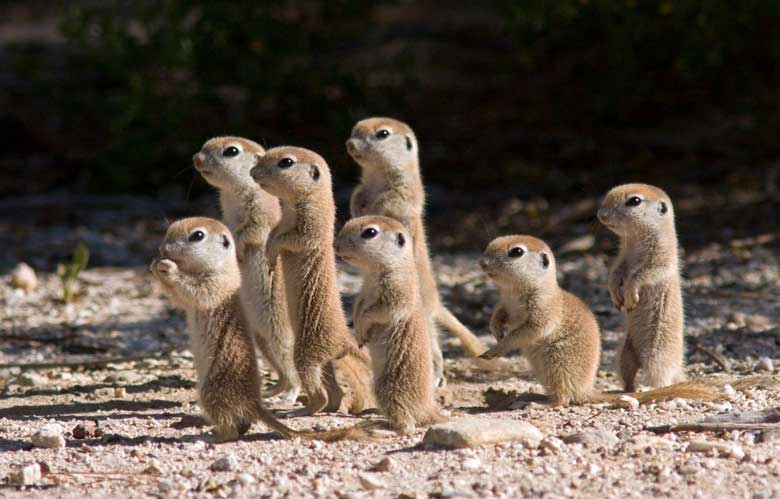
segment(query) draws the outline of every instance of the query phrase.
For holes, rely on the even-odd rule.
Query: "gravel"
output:
[[[60,364],[32,369],[0,365],[0,495],[29,498],[150,497],[384,498],[569,496],[780,497],[780,438],[778,430],[747,430],[657,435],[645,429],[780,407],[777,384],[767,383],[745,390],[732,390],[729,401],[707,402],[685,401],[644,405],[632,410],[599,404],[560,408],[532,402],[512,409],[489,409],[484,402],[485,389],[540,392],[523,358],[513,357],[507,372],[487,373],[464,358],[454,339],[443,336],[448,383],[436,396],[454,420],[475,419],[483,429],[506,423],[533,426],[541,437],[533,444],[508,440],[452,450],[422,444],[425,431],[375,441],[327,443],[279,439],[258,423],[238,442],[215,444],[208,427],[199,426],[194,367],[182,315],[171,308],[145,268],[164,232],[164,223],[142,214],[101,211],[97,222],[81,212],[78,227],[49,226],[40,231],[0,230],[0,257],[6,273],[0,278],[0,364]],[[688,351],[688,376],[730,377],[732,384],[756,373],[776,376],[780,358],[780,254],[774,246],[733,247],[723,242],[686,249],[684,286],[688,336],[697,338],[699,346],[722,357],[730,373],[695,348]],[[620,388],[611,368],[623,331],[623,317],[610,306],[606,283],[608,257],[600,238],[587,253],[573,252],[560,258],[560,283],[591,305],[602,328],[603,355],[596,385],[600,391]],[[493,342],[486,325],[498,294],[475,265],[481,246],[468,253],[433,253],[443,299],[487,343]],[[80,238],[89,242],[92,266],[81,274],[81,296],[74,304],[62,304],[60,279],[52,272]],[[356,423],[352,416],[327,414],[287,420],[295,429],[332,428]],[[38,285],[27,292],[11,285],[13,267],[24,260],[34,268]],[[348,307],[361,282],[354,272],[341,269],[339,282]],[[53,447],[32,445],[36,434],[57,444]],[[129,229],[121,233],[112,228],[119,215]],[[583,443],[564,443],[578,433]],[[263,367],[263,380],[271,380]]]

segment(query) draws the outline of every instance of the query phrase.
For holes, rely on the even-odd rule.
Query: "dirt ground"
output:
[[[780,361],[780,259],[776,245],[712,243],[687,251],[684,256],[689,375],[738,380],[764,374],[763,383],[718,402],[671,401],[643,406],[634,411],[599,405],[557,408],[537,403],[520,403],[508,409],[490,409],[483,400],[487,388],[541,392],[522,358],[513,357],[509,371],[498,373],[482,372],[465,359],[455,340],[444,337],[448,384],[437,395],[452,417],[502,418],[531,422],[546,437],[537,448],[509,442],[460,451],[423,446],[423,433],[377,441],[333,443],[279,440],[258,423],[237,443],[213,444],[207,428],[189,425],[198,411],[194,386],[195,375],[182,315],[171,308],[144,266],[165,227],[162,217],[122,209],[123,231],[113,229],[118,212],[102,210],[87,222],[62,220],[60,211],[46,208],[46,221],[31,232],[8,220],[0,223],[2,278],[0,284],[0,424],[0,497],[238,497],[439,498],[544,496],[549,497],[780,497],[780,429],[655,434],[647,428],[770,409],[780,416],[780,392],[776,383]],[[608,256],[599,249],[559,257],[560,283],[590,304],[602,328],[603,357],[597,385],[601,389],[619,388],[610,366],[622,333],[622,317],[610,306],[606,285]],[[498,294],[477,269],[477,247],[470,253],[441,251],[434,260],[444,301],[489,344],[486,325]],[[51,271],[81,238],[92,250],[92,265],[81,276],[81,297],[75,304],[63,305],[59,278]],[[39,288],[28,294],[11,288],[8,273],[14,263],[25,260],[38,270]],[[33,448],[30,437],[46,423],[59,423],[65,428],[65,449]],[[340,414],[287,420],[298,429],[329,428],[355,423],[358,418]],[[5,478],[21,467],[34,462],[45,463],[43,476],[35,487],[19,488]],[[359,286],[359,277],[341,267],[340,280],[347,310]],[[724,451],[694,452],[688,445],[698,441],[722,442]],[[593,444],[565,443],[566,436],[588,431]],[[21,369],[7,364],[58,363],[77,365]],[[93,360],[133,356],[135,360],[95,364]]]

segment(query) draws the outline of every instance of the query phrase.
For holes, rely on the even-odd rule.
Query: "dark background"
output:
[[[8,200],[33,194],[70,197],[130,193],[161,200],[197,198],[209,189],[191,170],[191,156],[208,137],[221,134],[245,135],[269,146],[294,143],[323,153],[337,177],[337,199],[344,201],[359,172],[343,146],[356,119],[386,114],[409,122],[419,137],[424,177],[429,190],[432,230],[451,227],[454,215],[468,231],[545,230],[576,203],[592,219],[591,204],[611,186],[628,181],[644,181],[661,186],[673,195],[691,228],[702,228],[728,226],[725,237],[749,236],[777,228],[777,162],[780,151],[780,1],[614,1],[597,0],[450,2],[374,0],[223,2],[200,0],[78,1],[63,2],[0,2],[0,131],[5,145],[0,149],[0,195]],[[458,243],[461,230],[444,242]]]

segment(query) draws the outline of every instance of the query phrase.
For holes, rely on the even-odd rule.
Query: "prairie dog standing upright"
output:
[[[349,154],[360,165],[362,173],[360,185],[353,191],[350,202],[351,216],[356,217],[368,215],[380,215],[396,219],[405,226],[414,239],[415,260],[420,283],[422,304],[431,323],[429,329],[431,336],[435,380],[438,386],[443,380],[443,360],[437,332],[437,327],[444,327],[459,339],[468,356],[477,357],[486,350],[480,340],[459,321],[441,302],[431,266],[423,220],[425,201],[425,194],[420,173],[417,140],[411,128],[405,123],[389,118],[369,118],[359,122],[354,126],[350,139],[345,143]]]
[[[282,201],[282,219],[269,236],[266,250],[268,263],[273,267],[278,257],[282,260],[288,308],[295,335],[295,362],[303,387],[309,399],[306,407],[293,414],[309,415],[326,409],[337,410],[341,399],[332,372],[331,360],[346,376],[354,393],[350,412],[361,412],[371,399],[369,359],[360,349],[349,331],[342,307],[337,282],[336,266],[333,247],[335,211],[329,168],[323,158],[309,150],[293,147],[276,147],[258,157],[256,166],[251,170],[252,178],[264,189]]]
[[[380,216],[366,216],[350,220],[340,231],[335,243],[336,253],[363,273],[363,285],[354,305],[353,316],[358,345],[368,344],[371,354],[375,379],[374,392],[381,410],[390,420],[393,429],[403,434],[412,433],[417,426],[424,426],[445,420],[434,403],[433,394],[433,369],[430,348],[430,337],[426,329],[428,322],[422,309],[412,239],[405,227],[397,220]]]
[[[627,334],[618,358],[618,369],[626,391],[635,391],[637,370],[642,369],[650,386],[659,387],[684,379],[683,308],[680,284],[678,247],[672,202],[663,190],[645,184],[626,184],[614,188],[607,193],[598,212],[598,217],[602,224],[620,237],[620,252],[611,266],[608,281],[609,292],[614,305],[625,313]]]
[[[249,174],[256,161],[256,156],[265,152],[258,143],[239,137],[217,137],[206,142],[200,151],[193,156],[194,166],[207,182],[218,190],[223,221],[234,234],[242,277],[240,296],[246,318],[256,343],[279,377],[279,381],[271,395],[278,396],[283,402],[295,402],[300,391],[300,381],[293,361],[294,337],[289,321],[284,291],[281,264],[277,265],[276,280],[270,276],[265,255],[265,248],[268,235],[281,218],[281,210],[278,199],[259,188]]]
[[[556,265],[552,251],[543,241],[529,236],[507,236],[497,238],[489,244],[479,265],[499,287],[501,300],[490,321],[490,328],[499,343],[482,355],[491,358],[522,348],[551,401],[556,405],[580,404],[590,402],[620,402],[620,395],[595,392],[593,386],[600,358],[600,338],[598,325],[591,311],[580,299],[559,287],[556,275]],[[699,400],[711,400],[719,397],[714,387],[703,382],[692,381],[645,392],[629,394],[640,402],[654,402],[678,397]]]

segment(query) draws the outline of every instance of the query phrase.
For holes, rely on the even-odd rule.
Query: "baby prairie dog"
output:
[[[426,426],[444,420],[435,404],[433,396],[433,374],[429,335],[426,329],[428,324],[421,303],[412,239],[403,224],[391,218],[379,216],[365,216],[350,220],[341,230],[335,242],[336,253],[351,265],[359,269],[363,276],[363,284],[352,311],[358,344],[368,344],[373,362],[374,390],[380,409],[390,420],[392,428],[402,434],[412,433],[417,426]]]
[[[328,432],[300,432],[287,427],[262,405],[260,397],[260,381],[253,344],[245,325],[239,297],[241,279],[233,240],[227,227],[217,220],[197,217],[180,220],[171,225],[160,248],[160,257],[152,262],[150,269],[174,304],[186,311],[189,335],[197,373],[199,400],[206,417],[215,427],[215,434],[219,440],[234,440],[246,432],[256,419],[286,437],[296,436],[309,439],[338,440],[349,438],[366,439],[366,430],[354,427]]]
[[[590,402],[607,402],[620,403],[621,395],[596,392],[593,387],[600,356],[600,338],[598,325],[591,311],[580,299],[558,286],[555,260],[551,250],[543,241],[529,236],[516,235],[497,238],[489,244],[479,265],[499,288],[501,299],[490,320],[490,329],[499,342],[482,356],[492,358],[522,348],[552,403],[556,405],[580,404]],[[714,388],[702,382],[688,382],[646,392],[629,394],[640,402],[655,402],[678,397],[701,400],[711,400],[719,397]]]
[[[642,368],[649,386],[665,386],[684,378],[683,307],[680,285],[678,247],[672,203],[666,193],[659,188],[644,184],[626,184],[614,188],[607,193],[597,214],[602,224],[620,237],[620,252],[611,266],[608,281],[609,292],[614,305],[625,314],[627,334],[618,358],[618,369],[626,391],[635,391],[637,371]]]
[[[335,258],[333,247],[335,211],[329,168],[323,158],[309,150],[293,147],[276,147],[258,157],[256,166],[250,172],[261,188],[282,200],[282,219],[269,236],[266,248],[267,260],[272,269],[281,256],[290,319],[295,335],[294,361],[309,402],[306,407],[292,414],[310,415],[325,409],[332,411],[338,410],[341,400],[341,393],[333,375],[332,360],[345,375],[352,389],[353,397],[350,412],[357,413],[367,407],[371,399],[369,358],[361,351],[349,331],[342,307],[337,283]]]
[[[423,219],[424,215],[425,195],[420,173],[417,140],[411,128],[405,123],[389,118],[370,118],[357,122],[346,145],[349,154],[361,167],[361,181],[351,196],[350,207],[352,218],[367,215],[380,215],[396,219],[404,225],[414,240],[414,250],[423,308],[431,322],[430,329],[435,376],[438,381],[443,381],[443,361],[438,338],[437,327],[445,328],[458,338],[468,355],[478,357],[485,349],[480,340],[459,321],[441,302],[432,270],[429,256]]]
[[[281,218],[281,210],[278,199],[259,188],[249,174],[256,161],[256,156],[265,152],[261,146],[253,141],[238,137],[217,137],[206,142],[198,153],[193,156],[194,167],[208,183],[218,190],[223,221],[235,236],[242,281],[240,296],[248,325],[261,352],[278,374],[279,382],[270,395],[277,396],[284,402],[295,402],[300,391],[300,382],[293,360],[294,336],[289,322],[280,261],[276,269],[277,280],[271,278],[265,256],[265,248],[268,235]]]

